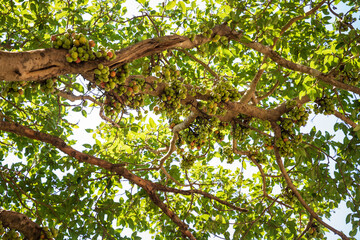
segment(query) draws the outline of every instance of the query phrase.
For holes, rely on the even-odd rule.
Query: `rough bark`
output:
[[[99,59],[94,61],[82,62],[77,64],[66,62],[66,58],[67,50],[63,49],[44,49],[22,52],[12,52],[0,51],[0,81],[39,81],[55,77],[66,74],[84,74],[95,69],[100,62],[109,67],[114,68],[123,65],[124,63],[131,62],[137,59],[159,53],[169,49],[182,48],[194,48],[211,40],[200,35],[192,42],[187,36],[171,35],[162,37],[145,40],[120,50],[116,52],[116,59],[104,63],[104,59]],[[214,34],[225,35],[227,30],[220,26],[214,27]]]
[[[17,212],[5,210],[0,210],[0,222],[1,220],[3,226],[12,229],[16,230],[24,234],[25,238],[29,240],[35,240],[40,239],[41,231],[42,233],[42,228],[36,223],[31,220],[25,215]]]

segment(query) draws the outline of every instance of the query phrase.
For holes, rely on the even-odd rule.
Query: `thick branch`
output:
[[[201,35],[196,36],[193,42],[187,36],[172,35],[149,39],[139,42],[116,52],[116,59],[109,61],[102,59],[78,63],[67,63],[66,58],[67,50],[63,49],[44,49],[22,52],[12,52],[0,51],[0,81],[39,81],[67,74],[76,74],[80,73],[86,75],[87,72],[92,71],[97,68],[98,63],[102,63],[110,68],[114,68],[141,58],[159,53],[169,49],[181,48],[186,49],[193,48],[212,40]],[[213,28],[214,34],[225,35],[227,30],[220,25]]]
[[[42,228],[36,223],[31,220],[25,215],[17,212],[4,210],[0,209],[0,221],[4,227],[8,227],[8,228],[16,230],[24,234],[25,238],[29,240],[35,240],[40,239],[41,231],[42,233]]]

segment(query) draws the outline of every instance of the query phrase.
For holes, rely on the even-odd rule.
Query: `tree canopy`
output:
[[[140,233],[147,232],[155,239],[326,239],[325,232],[331,232],[341,239],[350,239],[358,233],[360,224],[360,128],[359,124],[360,60],[359,2],[351,0],[294,1],[282,0],[256,1],[213,0],[195,1],[166,1],[155,4],[145,0],[137,0],[138,12],[130,16],[123,0],[90,1],[86,0],[46,1],[0,0],[0,174],[0,235],[4,239],[141,239]],[[343,201],[350,212],[342,222],[352,226],[350,233],[325,221]],[[329,115],[337,119],[328,131],[304,130],[312,118],[320,115]],[[76,122],[80,119],[92,127],[86,129]],[[93,119],[94,113],[101,117],[99,122]],[[124,236],[124,229],[130,230],[132,234]]]

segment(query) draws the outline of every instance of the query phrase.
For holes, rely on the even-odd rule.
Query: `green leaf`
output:
[[[360,125],[358,124],[354,129],[355,133],[356,132],[360,130]]]
[[[165,8],[166,10],[170,10],[174,8],[176,5],[176,1],[174,0],[172,1],[171,1],[167,4]]]
[[[185,14],[187,9],[186,10],[186,6],[184,2],[182,1],[181,1],[178,3],[183,13]]]
[[[156,129],[156,124],[154,120],[150,117],[149,120],[150,127],[153,129]]]
[[[81,112],[84,117],[87,117],[87,112],[84,110],[81,111]]]

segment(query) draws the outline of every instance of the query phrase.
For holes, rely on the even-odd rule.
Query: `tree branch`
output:
[[[290,188],[301,204],[318,222],[345,240],[350,240],[344,233],[334,228],[323,221],[305,201],[302,197],[297,189],[294,185],[287,172],[282,161],[278,147],[274,143],[274,151],[276,159],[276,161],[285,180],[288,187]],[[281,130],[279,126],[275,123],[272,123],[272,127],[274,131],[276,139],[279,139],[281,136]]]
[[[44,133],[35,131],[25,126],[20,125],[16,123],[9,122],[0,120],[0,130],[13,133],[22,136],[48,143],[52,145],[60,150],[66,154],[76,159],[80,162],[82,162],[97,166],[112,172],[116,173],[121,176],[142,188],[146,191],[148,195],[155,205],[157,205],[179,228],[182,233],[191,240],[195,240],[194,236],[190,232],[187,225],[173,212],[163,203],[155,191],[159,189],[160,184],[156,184],[148,180],[140,178],[140,177],[130,172],[130,171],[123,167],[123,164],[113,164],[104,160],[81,152],[74,149],[65,143],[65,141],[60,138]]]
[[[178,138],[179,132],[184,129],[188,127],[194,121],[198,115],[197,113],[191,112],[189,116],[181,123],[177,124],[172,130],[173,134],[171,141],[170,139],[170,144],[168,150],[168,152],[160,159],[159,168],[161,168],[166,160],[167,159],[169,158],[172,153],[176,150],[176,146],[175,145]]]
[[[205,63],[201,61],[201,60],[197,58],[187,51],[183,49],[177,49],[182,52],[193,60],[195,61],[201,65],[211,74],[218,80],[220,79],[218,75]]]
[[[334,113],[334,115],[338,118],[342,120],[346,123],[350,125],[350,126],[354,128],[358,125],[350,119],[346,117],[346,116],[339,112],[335,110]]]
[[[36,223],[31,220],[25,215],[17,212],[0,209],[0,221],[4,227],[8,227],[8,228],[16,230],[24,234],[25,238],[29,240],[35,240],[40,239],[41,232],[43,231],[41,227]]]
[[[286,30],[290,28],[293,23],[306,17],[307,17],[317,11],[327,0],[324,0],[317,5],[317,6],[305,13],[305,15],[300,16],[292,18],[285,26],[283,26],[278,37],[274,37],[273,44],[270,49],[274,48],[278,40]],[[263,74],[265,70],[265,69],[260,68],[257,73],[254,77],[251,83],[249,88],[239,102],[243,103],[247,103],[250,99],[252,95],[256,90],[256,87]],[[260,67],[264,65],[266,63],[268,55],[265,55],[260,66]]]

